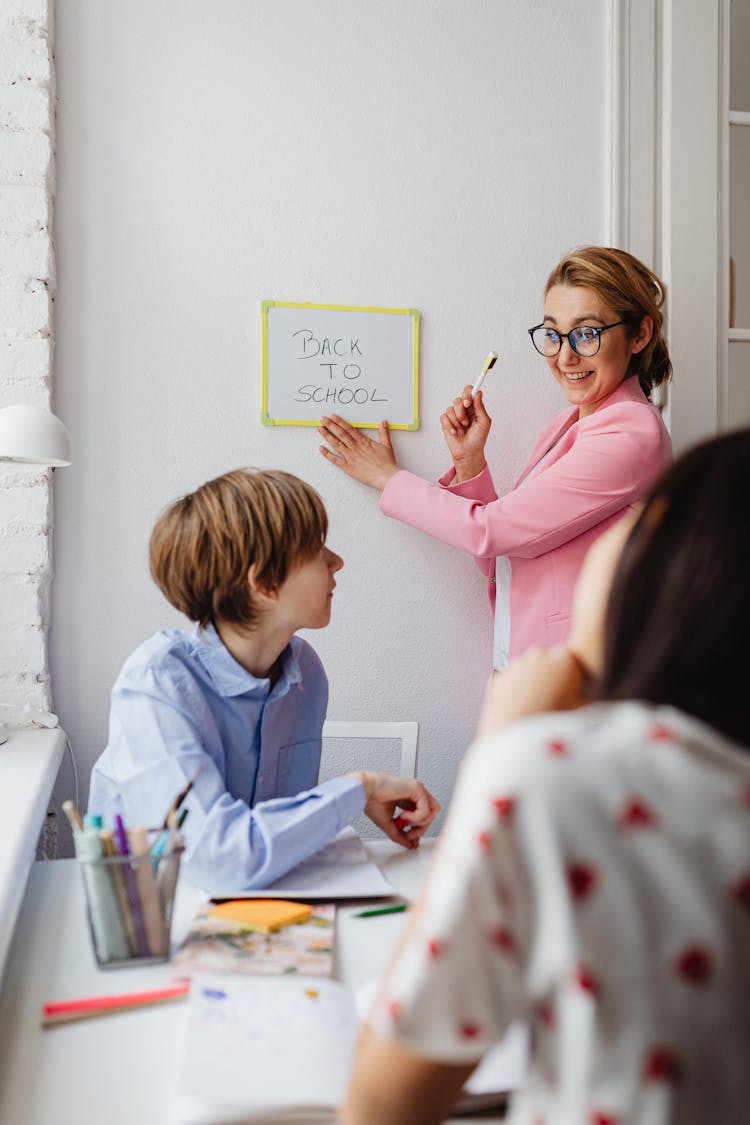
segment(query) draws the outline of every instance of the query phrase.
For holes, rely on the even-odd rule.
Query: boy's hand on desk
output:
[[[402,778],[376,771],[355,771],[349,775],[360,781],[365,791],[365,813],[384,833],[391,840],[411,849],[419,847],[419,840],[440,811],[440,804],[419,780]]]

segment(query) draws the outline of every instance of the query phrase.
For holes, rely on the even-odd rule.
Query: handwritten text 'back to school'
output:
[[[317,359],[317,364],[313,363],[311,370],[318,366],[322,369],[319,375],[319,382],[309,382],[298,388],[294,401],[344,405],[372,402],[384,403],[388,401],[377,389],[357,382],[362,376],[362,366],[353,357],[363,358],[358,338],[318,338],[307,328],[291,333],[300,351],[295,358],[303,362]],[[344,384],[333,382],[340,379],[346,380]]]

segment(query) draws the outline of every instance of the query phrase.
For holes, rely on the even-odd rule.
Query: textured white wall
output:
[[[261,427],[259,305],[264,298],[418,308],[422,312],[421,430],[393,439],[403,466],[434,479],[447,464],[437,418],[445,405],[495,347],[502,357],[485,393],[495,419],[489,452],[499,487],[511,484],[540,426],[564,402],[529,343],[525,328],[539,320],[544,279],[560,255],[573,245],[605,238],[608,10],[601,0],[488,0],[383,2],[200,0],[65,0],[57,12],[58,132],[58,229],[57,397],[61,414],[76,431],[75,465],[58,478],[51,654],[56,706],[85,775],[107,738],[108,691],[127,653],[155,629],[180,621],[149,581],[145,549],[152,522],[165,503],[209,477],[241,464],[285,467],[317,486],[331,513],[330,544],[345,557],[329,629],[310,636],[330,672],[332,718],[417,719],[421,724],[421,774],[445,802],[472,731],[491,660],[491,632],[483,582],[471,560],[379,515],[376,495],[338,474],[319,457],[314,430]]]
[[[0,8],[0,406],[22,402],[51,406],[51,303],[54,298],[54,258],[50,228],[54,167],[53,73],[50,46],[50,16],[47,0],[4,0]],[[51,568],[51,475],[48,471],[0,464],[0,702],[0,720],[21,720],[24,705],[43,710],[50,708],[46,637],[49,618],[49,587]]]

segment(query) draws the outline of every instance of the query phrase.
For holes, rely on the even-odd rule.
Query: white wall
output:
[[[56,481],[56,531],[51,654],[55,703],[84,775],[106,741],[109,689],[127,653],[155,629],[180,621],[147,577],[146,549],[152,521],[165,503],[209,477],[241,464],[282,467],[313,482],[329,506],[331,545],[345,557],[329,630],[309,636],[326,663],[331,683],[330,717],[416,719],[421,723],[421,775],[445,802],[472,731],[491,660],[491,630],[483,582],[470,559],[380,516],[375,495],[338,474],[318,455],[315,431],[261,427],[259,305],[264,298],[418,308],[422,312],[421,431],[394,438],[402,465],[433,479],[447,464],[438,422],[440,411],[495,347],[502,356],[485,394],[495,420],[489,450],[499,487],[511,485],[541,424],[564,403],[525,331],[539,319],[546,274],[567,248],[606,239],[608,6],[599,0],[411,0],[374,3],[234,0],[64,0],[57,13],[58,127],[59,131],[57,403],[75,441],[75,465]]]
[[[51,205],[54,176],[54,81],[50,43],[51,24],[48,0],[4,0],[0,8],[0,407],[17,403],[51,406],[51,330],[55,280],[51,220]],[[29,722],[23,708],[49,709],[50,694],[46,634],[49,618],[49,587],[51,572],[51,475],[47,470],[3,464],[0,471],[0,722]]]

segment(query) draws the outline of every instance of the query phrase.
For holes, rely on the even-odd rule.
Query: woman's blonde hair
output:
[[[319,552],[327,533],[327,515],[322,501],[313,488],[292,474],[277,470],[241,468],[215,478],[170,505],[155,523],[150,541],[149,558],[152,577],[171,604],[190,619],[204,626],[210,622],[225,621],[250,629],[258,619],[248,578],[264,589],[274,589],[281,585],[293,568]]]
[[[644,393],[649,398],[653,389],[671,378],[672,366],[664,333],[663,307],[666,299],[666,287],[658,276],[634,256],[620,249],[586,245],[565,256],[550,274],[544,290],[545,297],[552,287],[559,285],[581,286],[591,289],[626,323],[626,327],[635,337],[644,316],[650,316],[654,325],[652,338],[644,349],[631,357],[628,376],[637,374]]]

